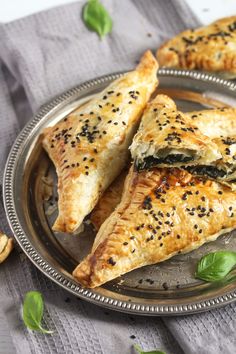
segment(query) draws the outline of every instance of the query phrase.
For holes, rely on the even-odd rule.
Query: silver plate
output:
[[[200,312],[229,303],[236,299],[236,281],[225,283],[204,283],[194,278],[194,271],[198,258],[210,251],[222,249],[236,249],[236,240],[233,233],[223,236],[216,241],[205,245],[199,249],[186,255],[177,256],[163,263],[138,269],[127,274],[94,290],[86,289],[74,282],[71,276],[72,270],[90,249],[94,236],[91,226],[86,224],[85,229],[79,237],[65,234],[53,234],[51,226],[56,216],[55,200],[56,196],[56,181],[55,170],[39,142],[42,129],[53,124],[104,88],[122,74],[112,74],[98,79],[92,80],[66,92],[43,107],[35,117],[23,130],[18,137],[10,153],[5,170],[4,185],[4,198],[6,213],[16,239],[23,250],[33,263],[47,276],[56,283],[75,295],[81,298],[108,308],[124,312],[147,315],[176,315]],[[158,74],[160,81],[159,91],[165,92],[174,98],[181,109],[185,111],[197,110],[209,107],[231,105],[236,107],[236,84],[204,73],[166,69],[161,69]],[[54,179],[53,199],[47,200],[48,189],[52,193],[52,189],[48,184],[50,179]]]

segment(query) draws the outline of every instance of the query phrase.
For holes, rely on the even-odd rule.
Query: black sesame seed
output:
[[[112,259],[114,258],[110,257],[107,262],[113,266],[117,263]]]

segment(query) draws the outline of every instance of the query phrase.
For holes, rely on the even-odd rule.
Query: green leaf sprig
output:
[[[165,354],[165,352],[158,350],[147,351],[149,352],[146,351],[143,351],[141,347],[139,345],[135,344],[134,343],[134,347],[138,354]]]
[[[102,4],[99,0],[88,0],[84,7],[82,17],[84,22],[89,29],[96,32],[100,37],[101,38],[105,36],[107,34],[111,32],[113,23],[111,18],[109,14]]]
[[[221,280],[228,275],[229,272],[235,267],[236,263],[236,252],[230,251],[216,251],[218,252],[213,252],[206,255],[202,257],[198,263],[197,268],[195,275],[197,279],[198,278],[210,282],[218,281]]]
[[[33,330],[38,331],[45,334],[51,334],[54,332],[43,328],[41,323],[43,315],[44,308],[44,304],[42,296],[40,292],[35,291],[31,291],[26,293],[24,300],[23,307],[23,320],[25,324],[29,329]]]

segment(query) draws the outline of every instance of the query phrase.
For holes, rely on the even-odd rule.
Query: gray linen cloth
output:
[[[81,10],[84,3],[75,3],[50,10],[10,23],[0,25],[0,154],[0,179],[8,152],[18,132],[39,108],[43,104],[59,93],[84,81],[104,74],[133,68],[143,52],[148,48],[155,50],[162,41],[184,29],[194,27],[199,24],[183,0],[162,0],[103,0],[115,22],[112,34],[100,41],[97,35],[87,30],[81,19]],[[82,353],[125,354],[133,353],[132,344],[137,343],[147,350],[160,348],[170,354],[216,354],[220,353],[229,354],[236,352],[235,321],[236,306],[232,304],[224,308],[193,316],[162,318],[141,317],[112,312],[83,301],[69,294],[48,279],[35,268],[17,246],[9,259],[0,266],[0,354]],[[48,327],[56,332],[52,335],[44,335],[29,331],[24,326],[21,319],[21,306],[24,295],[28,290],[38,290],[44,295],[46,307],[45,319]],[[1,199],[0,204],[0,229],[11,235],[5,216]]]

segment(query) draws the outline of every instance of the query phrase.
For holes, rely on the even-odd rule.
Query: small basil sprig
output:
[[[210,282],[218,281],[224,278],[232,269],[236,264],[236,252],[230,251],[216,251],[218,252],[213,252],[206,255],[201,258],[197,266],[197,270],[195,274],[196,278],[198,278]]]
[[[135,344],[134,347],[138,354],[165,354],[165,352],[158,350],[149,351],[147,352],[148,351],[143,351],[141,347],[139,345]]]
[[[83,20],[87,27],[91,30],[97,32],[100,37],[101,38],[112,31],[112,20],[109,14],[102,4],[101,4],[99,0],[88,0],[88,1],[84,7],[83,12]]]
[[[23,320],[25,324],[29,329],[41,332],[42,333],[48,334],[52,334],[53,332],[54,331],[47,330],[42,327],[41,323],[43,315],[44,307],[43,299],[41,293],[36,291],[31,291],[27,293],[26,294],[24,299],[23,310]]]

